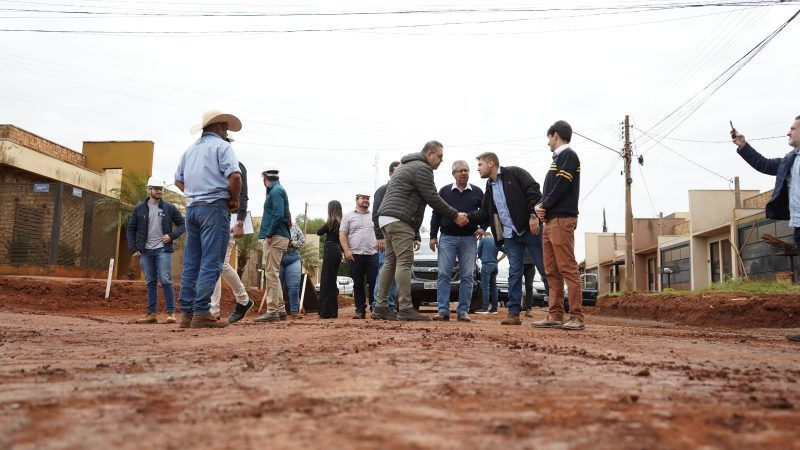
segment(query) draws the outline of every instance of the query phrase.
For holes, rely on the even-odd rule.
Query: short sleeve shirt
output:
[[[181,157],[175,175],[175,180],[184,183],[184,192],[187,197],[187,206],[202,203],[211,203],[221,199],[228,200],[230,196],[228,177],[233,173],[240,172],[239,164],[230,144],[215,133],[204,132],[198,140],[187,149]]]
[[[377,243],[375,235],[371,212],[360,213],[354,210],[345,214],[340,225],[340,231],[345,233],[347,237],[350,249],[353,254],[366,255],[372,255],[377,253]]]

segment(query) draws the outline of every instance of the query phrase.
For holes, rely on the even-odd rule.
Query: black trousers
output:
[[[340,244],[331,242],[325,242],[324,258],[322,266],[320,288],[320,297],[319,316],[322,318],[334,318],[338,317],[338,288],[337,277],[342,255],[342,250]]]
[[[366,299],[368,294],[370,306],[374,303],[374,297],[375,285],[378,272],[379,260],[379,256],[377,253],[372,255],[365,255],[353,254],[354,261],[349,261],[349,267],[351,275],[354,281],[353,292],[356,312],[363,314],[366,312]],[[366,282],[369,286],[369,290],[365,290],[365,276]]]
[[[534,277],[536,273],[535,264],[524,264],[523,274],[524,280],[524,301],[523,305],[522,310],[529,310],[532,308],[533,294],[533,285]]]

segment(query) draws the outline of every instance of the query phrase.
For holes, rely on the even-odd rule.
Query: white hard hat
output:
[[[363,187],[360,187],[356,192],[356,197],[360,197],[362,196],[366,197],[370,197],[373,195],[371,190],[367,188]]]
[[[151,176],[148,180],[147,183],[147,187],[158,187],[163,189],[165,187],[165,183],[163,179],[160,178],[155,176]]]

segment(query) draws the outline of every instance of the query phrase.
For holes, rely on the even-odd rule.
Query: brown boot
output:
[[[176,321],[175,317],[173,313],[169,313],[166,318],[165,323],[169,324],[176,323]]]
[[[223,328],[228,326],[228,322],[222,322],[216,319],[213,315],[209,314],[205,314],[203,315],[193,315],[191,323],[190,328]]]
[[[515,313],[508,313],[508,316],[504,319],[501,322],[502,325],[520,325],[521,321],[519,317],[519,313],[513,314]]]
[[[181,320],[179,326],[181,328],[190,328],[193,316],[191,313],[182,313],[181,316]]]
[[[157,322],[157,317],[155,313],[151,314],[147,314],[145,317],[134,320],[136,324],[156,324]]]

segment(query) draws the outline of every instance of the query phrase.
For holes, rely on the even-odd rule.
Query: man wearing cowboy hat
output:
[[[219,328],[227,326],[227,322],[220,322],[210,314],[210,299],[221,271],[230,233],[230,212],[238,209],[242,180],[238,161],[227,138],[229,131],[241,131],[241,121],[234,116],[216,110],[204,113],[201,124],[192,127],[192,134],[202,130],[202,135],[182,154],[175,176],[175,185],[187,195],[186,228],[186,238],[184,254],[184,265],[179,299],[182,313],[180,328]]]

